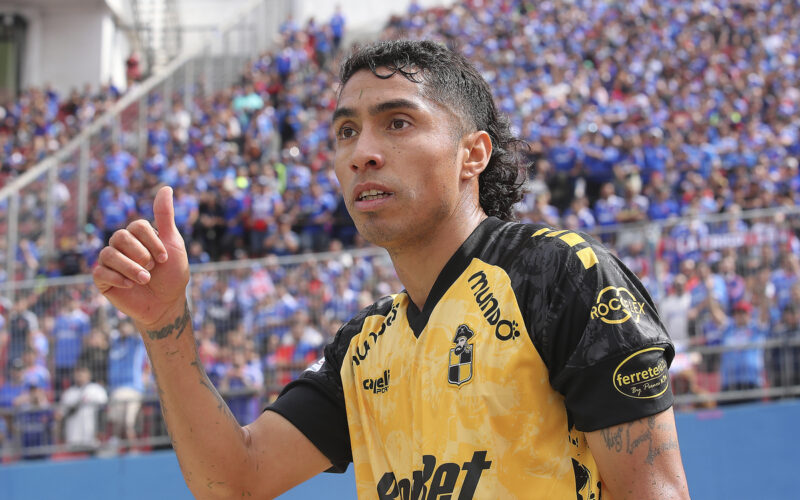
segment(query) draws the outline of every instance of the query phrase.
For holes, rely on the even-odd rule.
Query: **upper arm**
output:
[[[608,491],[614,499],[634,499],[638,500],[657,499],[689,499],[688,488],[680,454],[673,412],[671,408],[657,414],[630,422],[586,433],[588,444],[597,464],[603,483],[603,488]]]
[[[265,411],[252,423],[243,428],[248,451],[248,458],[251,462],[249,469],[252,475],[247,482],[254,491],[243,492],[244,496],[258,498],[273,498],[331,467],[330,461],[306,436],[284,417],[274,411]]]

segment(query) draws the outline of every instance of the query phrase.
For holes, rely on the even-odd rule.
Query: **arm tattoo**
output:
[[[210,381],[207,375],[203,369],[199,357],[195,353],[195,359],[189,364],[197,371],[200,378],[199,380],[200,384],[206,388],[215,398],[217,402],[217,409],[229,420],[238,426],[240,425],[230,410],[228,405]]]
[[[612,449],[618,452],[622,451],[622,444],[623,440],[621,427],[615,427],[617,428],[601,429],[601,435],[608,450],[612,450]]]
[[[611,428],[601,430],[601,435],[608,450],[612,450],[619,452],[625,451],[628,455],[633,455],[638,448],[647,446],[647,455],[645,460],[647,464],[653,465],[656,457],[669,450],[678,449],[678,444],[673,436],[668,436],[664,441],[659,443],[654,441],[655,417],[647,417],[646,427],[643,431],[634,428],[635,423],[630,423]],[[637,436],[634,434],[640,432]]]
[[[175,339],[179,338],[190,321],[191,317],[187,302],[186,301],[183,315],[176,318],[173,323],[168,324],[159,330],[147,330],[146,332],[151,340],[158,340],[163,339],[171,335],[174,331],[178,332]]]

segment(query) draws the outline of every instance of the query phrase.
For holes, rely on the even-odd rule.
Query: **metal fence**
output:
[[[95,291],[90,275],[41,281],[25,281],[6,284],[6,291],[15,301],[5,301],[0,318],[5,326],[6,342],[0,341],[0,436],[6,436],[1,456],[6,460],[78,453],[115,453],[122,449],[149,449],[170,444],[159,410],[156,389],[142,343],[131,322]],[[339,325],[376,298],[400,287],[385,251],[369,248],[339,253],[292,256],[194,266],[188,292],[200,359],[241,423],[253,420],[268,401],[275,397],[282,387],[321,355],[323,345],[331,340]]]
[[[117,453],[121,449],[149,449],[169,445],[146,357],[130,322],[116,311],[94,290],[89,276],[33,280],[33,266],[25,266],[27,246],[32,242],[50,259],[82,237],[100,183],[102,158],[116,145],[145,156],[149,123],[167,115],[177,101],[189,108],[193,98],[204,99],[234,83],[244,62],[269,45],[291,6],[288,0],[258,0],[222,27],[201,48],[172,61],[163,72],[140,84],[60,151],[0,190],[0,244],[0,322],[0,444],[3,461],[78,453]],[[677,408],[693,408],[800,395],[800,331],[792,305],[800,305],[799,206],[734,214],[710,215],[597,229],[593,234],[616,252],[621,260],[639,275],[651,293],[679,349],[672,370]],[[200,358],[241,422],[248,421],[315,357],[340,323],[378,296],[402,289],[383,250],[363,249],[348,252],[220,263],[193,267],[190,295]],[[95,381],[90,393],[70,391],[77,376]],[[749,308],[748,322],[737,327],[734,310]],[[88,373],[77,375],[77,366],[86,366]]]
[[[680,220],[597,232],[596,237],[606,241],[626,264],[637,272],[651,292],[678,349],[671,371],[678,410],[754,401],[763,401],[800,396],[800,329],[797,316],[787,316],[800,301],[800,270],[797,266],[799,207],[768,211]],[[131,323],[94,290],[89,275],[43,281],[23,281],[3,284],[2,320],[6,337],[0,367],[4,382],[18,380],[23,384],[13,404],[0,389],[1,426],[5,426],[4,460],[91,453],[110,454],[126,449],[145,450],[170,445],[158,406],[155,387],[140,340]],[[193,266],[189,294],[200,359],[242,423],[249,421],[294,377],[320,355],[321,348],[344,321],[375,298],[402,289],[384,250],[369,248],[338,253],[277,257]],[[98,382],[93,398],[81,393],[86,404],[76,406],[68,392],[79,375]],[[736,311],[747,305],[751,309],[743,328],[737,328]],[[77,375],[77,366],[87,366],[89,374]]]
[[[90,219],[102,177],[102,159],[115,145],[144,157],[148,142],[148,122],[165,118],[172,110],[173,104],[179,101],[189,110],[193,99],[208,98],[239,79],[244,63],[275,42],[280,23],[292,9],[290,0],[254,0],[239,13],[221,24],[200,47],[185,53],[169,63],[161,72],[135,86],[106,113],[97,119],[64,147],[0,189],[0,233],[7,236],[0,239],[0,281],[33,278],[33,269],[25,264],[25,252],[34,247],[46,258],[55,258],[62,247],[76,246],[75,240],[86,237],[83,229]],[[17,259],[18,251],[24,258]]]

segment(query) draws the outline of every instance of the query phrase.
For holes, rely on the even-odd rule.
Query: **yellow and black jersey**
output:
[[[482,498],[600,499],[602,482],[583,433],[653,415],[673,404],[667,369],[675,353],[650,297],[634,275],[603,247],[585,235],[531,224],[506,223],[490,217],[475,230],[442,269],[423,309],[419,311],[404,291],[379,300],[343,326],[325,350],[324,358],[287,386],[270,409],[288,418],[331,460],[334,470],[343,470],[353,461],[359,498],[397,499]]]

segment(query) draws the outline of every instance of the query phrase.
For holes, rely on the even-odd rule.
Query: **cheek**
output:
[[[333,161],[333,167],[334,173],[341,187],[344,188],[347,177],[349,170],[345,165],[344,161],[340,158],[334,156]]]

